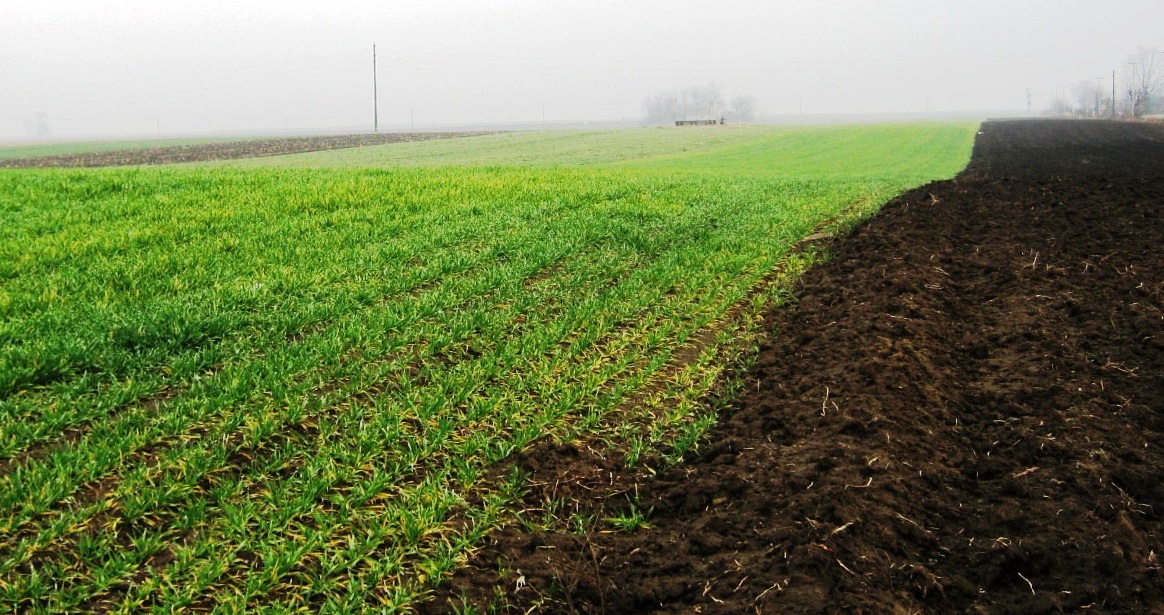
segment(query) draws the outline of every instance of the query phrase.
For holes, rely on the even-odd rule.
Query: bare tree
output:
[[[1072,104],[1064,93],[1062,89],[1058,89],[1051,93],[1051,101],[1048,113],[1053,116],[1063,117],[1072,115]]]
[[[685,116],[678,93],[674,91],[664,91],[647,98],[644,102],[644,108],[646,119],[649,123],[670,123]]]
[[[1152,112],[1157,101],[1164,96],[1164,59],[1156,48],[1141,47],[1127,59],[1128,67],[1126,78],[1128,85],[1128,95],[1133,117],[1138,117]]]
[[[729,113],[733,119],[743,122],[748,122],[753,120],[756,114],[757,106],[755,98],[751,96],[735,96],[731,101]]]
[[[706,86],[692,86],[683,90],[683,99],[687,104],[687,115],[692,116],[696,119],[719,119],[724,107],[724,100],[719,86],[715,84],[710,84]]]
[[[725,111],[726,104],[720,87],[714,83],[704,86],[691,86],[677,90],[660,91],[644,100],[643,108],[647,123],[668,123],[680,119],[721,120]],[[731,110],[734,117],[742,113],[745,120],[751,118],[755,112],[755,100],[749,96],[733,98]]]
[[[1110,95],[1104,90],[1100,88],[1096,81],[1090,80],[1084,80],[1071,87],[1072,101],[1072,115],[1084,117],[1105,117],[1110,109],[1111,100]]]
[[[51,128],[48,122],[48,117],[46,113],[38,112],[31,118],[24,121],[23,125],[30,136],[40,139],[45,139],[51,136],[52,132]]]

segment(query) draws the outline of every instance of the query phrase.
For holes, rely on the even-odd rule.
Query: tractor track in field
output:
[[[526,532],[512,526],[493,533],[476,556],[421,609],[439,613],[463,602],[506,612],[601,613],[1055,613],[1060,612],[1163,613],[1164,497],[1164,269],[1164,126],[1142,124],[1072,121],[997,121],[984,124],[969,168],[955,180],[931,183],[900,196],[832,247],[832,260],[809,270],[796,287],[797,301],[775,310],[765,320],[771,332],[739,394],[705,444],[684,464],[656,474],[623,468],[619,456],[543,441],[518,454],[513,463],[531,476],[530,509],[537,509],[548,495],[603,515],[624,508],[632,493],[651,527],[631,532]]]

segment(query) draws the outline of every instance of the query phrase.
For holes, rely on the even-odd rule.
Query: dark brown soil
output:
[[[150,165],[198,162],[281,155],[394,143],[493,134],[486,132],[432,132],[428,133],[392,133],[253,139],[230,142],[184,145],[36,157],[0,159],[0,168],[110,167],[115,166]]]
[[[574,499],[583,510],[616,510],[636,491],[641,508],[651,509],[649,530],[589,534],[498,532],[427,608],[438,613],[464,601],[487,610],[601,613],[1056,613],[1061,612],[1164,613],[1162,514],[1164,509],[1164,173],[1164,126],[1095,122],[986,122],[966,174],[908,192],[832,248],[834,258],[802,278],[796,303],[771,314],[772,335],[747,379],[746,392],[725,413],[712,438],[687,463],[652,478],[631,472],[587,450],[541,444],[516,459],[534,480],[531,506],[551,497]],[[592,492],[607,493],[609,502],[587,503]]]

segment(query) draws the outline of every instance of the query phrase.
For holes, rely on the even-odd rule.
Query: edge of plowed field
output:
[[[476,605],[487,605],[485,612],[527,612],[557,601],[547,593],[528,601],[530,594],[513,599],[524,590],[538,591],[527,583],[525,573],[506,564],[503,545],[529,538],[533,549],[545,547],[537,536],[552,534],[577,536],[581,541],[596,534],[609,534],[646,511],[637,510],[639,483],[682,468],[685,462],[702,457],[699,447],[709,435],[700,432],[701,439],[679,460],[668,450],[649,450],[642,458],[624,442],[613,442],[598,435],[584,441],[560,442],[545,436],[488,472],[497,482],[516,473],[526,477],[528,490],[522,496],[520,510],[488,535],[485,546],[474,550],[469,575],[463,570],[437,588],[430,600],[417,606],[420,613],[475,612]],[[655,381],[694,365],[703,352],[713,348],[717,334],[730,333],[734,339],[717,350],[718,361],[727,366],[707,392],[697,400],[707,414],[724,410],[740,392],[750,371],[759,339],[768,334],[764,315],[796,299],[791,292],[805,272],[830,260],[829,246],[853,232],[881,208],[864,197],[818,225],[789,249],[788,254],[712,327],[698,332],[682,354]],[[650,387],[622,405],[637,404],[659,391]],[[506,581],[511,582],[511,596],[505,596]],[[579,523],[592,526],[579,533]],[[644,517],[642,527],[650,527]],[[482,582],[482,572],[490,581]]]
[[[540,612],[563,613],[688,612],[902,613],[907,612],[1162,612],[1164,580],[1159,560],[1164,487],[1159,483],[1164,369],[1161,361],[1164,284],[1151,276],[1164,268],[1157,251],[1162,199],[1160,170],[1142,174],[1160,154],[1157,143],[1105,170],[1088,144],[1063,149],[1069,171],[1057,174],[1040,159],[1028,174],[970,173],[905,192],[847,236],[828,265],[811,269],[797,284],[796,305],[773,312],[766,326],[779,333],[762,352],[707,443],[680,466],[653,472],[648,465],[625,469],[618,456],[577,443],[537,442],[512,461],[532,485],[519,520],[492,535],[473,560],[421,612]],[[945,211],[923,226],[911,214]],[[580,515],[595,522],[583,527],[559,521]]]

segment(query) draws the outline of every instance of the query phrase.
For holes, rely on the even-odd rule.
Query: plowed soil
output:
[[[149,165],[200,162],[271,156],[395,143],[493,134],[486,132],[430,132],[426,133],[390,133],[253,139],[230,142],[184,145],[22,158],[0,158],[0,168],[41,168],[96,167]]]
[[[770,314],[771,335],[739,396],[705,445],[684,464],[652,477],[585,450],[542,443],[514,461],[532,475],[531,507],[550,498],[574,500],[581,510],[614,510],[635,492],[651,527],[631,532],[551,533],[498,532],[427,608],[439,613],[466,602],[487,610],[599,613],[1164,613],[1162,513],[1164,504],[1164,126],[1107,122],[1026,121],[984,123],[970,167],[960,176],[906,193],[831,248],[832,260],[810,271],[799,284],[797,301]],[[593,492],[608,494],[608,505],[586,501]]]

